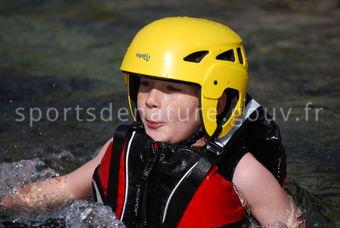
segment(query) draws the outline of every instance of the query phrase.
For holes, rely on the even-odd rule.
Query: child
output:
[[[300,213],[281,188],[285,177],[285,153],[282,147],[278,128],[273,121],[265,119],[265,114],[257,102],[246,95],[248,77],[247,72],[247,61],[241,40],[237,34],[223,25],[207,20],[183,17],[159,19],[144,27],[135,37],[126,53],[121,68],[128,86],[129,103],[133,117],[137,122],[120,126],[112,139],[107,142],[96,157],[70,174],[27,186],[13,196],[4,198],[1,203],[4,207],[19,206],[38,206],[91,196],[91,190],[96,200],[111,206],[117,216],[129,227],[240,227],[247,224],[246,207],[263,227],[290,227],[305,226],[299,219]],[[44,192],[44,197],[38,192]]]

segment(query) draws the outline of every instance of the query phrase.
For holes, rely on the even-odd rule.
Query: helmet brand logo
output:
[[[150,57],[151,56],[147,53],[138,53],[137,51],[136,57],[144,59],[145,61],[149,61]]]

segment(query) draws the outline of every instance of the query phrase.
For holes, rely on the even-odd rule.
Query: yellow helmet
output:
[[[128,96],[130,108],[132,112],[132,93],[136,93],[136,88],[132,88],[130,75],[144,75],[159,78],[186,82],[198,84],[201,88],[200,93],[201,114],[205,130],[210,136],[221,137],[227,134],[242,113],[246,97],[246,91],[248,79],[247,65],[247,61],[241,38],[229,28],[219,23],[204,19],[184,17],[170,17],[157,20],[147,25],[138,32],[131,43],[125,55],[120,69],[125,73],[125,80],[129,85],[129,92]],[[224,113],[228,118],[218,118],[216,109],[218,100],[226,89],[236,94],[234,101],[229,100],[229,110]],[[232,97],[227,95],[228,99]]]

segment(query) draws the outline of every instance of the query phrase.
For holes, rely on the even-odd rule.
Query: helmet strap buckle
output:
[[[208,145],[206,147],[207,150],[217,157],[218,157],[222,154],[223,154],[224,149],[214,141],[210,141]]]

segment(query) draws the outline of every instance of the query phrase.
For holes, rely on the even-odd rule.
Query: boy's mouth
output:
[[[161,122],[157,122],[149,120],[146,119],[146,124],[149,128],[156,129],[162,126],[164,124]]]

